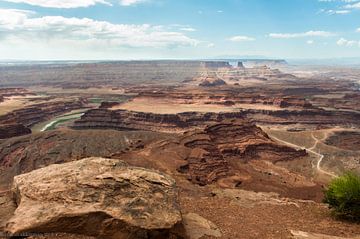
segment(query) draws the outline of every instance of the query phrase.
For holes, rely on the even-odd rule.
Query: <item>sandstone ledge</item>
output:
[[[88,158],[83,160],[57,165],[53,165],[21,175],[15,177],[12,190],[18,206],[13,216],[7,224],[6,231],[11,233],[36,232],[43,233],[56,232],[77,233],[86,235],[110,238],[126,238],[130,235],[146,235],[164,233],[182,220],[177,200],[177,191],[174,180],[170,177],[155,171],[142,168],[131,167],[122,161],[112,159],[96,158]]]

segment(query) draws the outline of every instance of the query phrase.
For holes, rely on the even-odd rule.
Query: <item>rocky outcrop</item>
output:
[[[222,80],[217,78],[207,77],[203,79],[202,79],[200,84],[199,85],[199,86],[206,87],[213,87],[226,85],[226,82]]]
[[[4,139],[13,137],[20,136],[28,134],[31,134],[32,130],[28,128],[21,124],[8,124],[4,125],[0,124],[0,139]]]
[[[237,67],[240,68],[244,68],[243,62],[238,62]]]
[[[84,108],[86,103],[82,100],[76,100],[74,101],[58,101],[52,102],[42,103],[31,105],[27,107],[13,111],[7,114],[0,117],[0,124],[22,124],[27,127],[30,127],[38,123],[46,120],[54,116],[77,109]]]
[[[304,109],[309,108],[313,108],[312,104],[305,99],[293,97],[294,98],[289,97],[285,97],[283,98],[278,98],[274,99],[273,104],[278,106],[281,108],[295,107]]]
[[[213,182],[219,179],[230,175],[233,168],[232,164],[241,162],[245,163],[251,160],[266,160],[272,162],[284,161],[289,160],[293,160],[307,155],[305,150],[298,150],[285,146],[279,145],[269,138],[267,134],[258,127],[246,120],[235,120],[216,124],[207,127],[203,130],[197,131],[192,131],[185,134],[181,142],[186,147],[191,148],[191,152],[187,159],[187,163],[179,168],[180,172],[188,174],[188,178],[193,182],[201,185],[205,185]]]
[[[337,147],[341,149],[353,151],[359,151],[360,149],[360,132],[356,131],[339,131],[341,132],[336,132],[326,139],[325,144]]]
[[[95,128],[125,130],[148,130],[165,132],[184,131],[194,128],[204,127],[210,123],[220,122],[226,119],[232,119],[243,118],[243,114],[240,112],[216,113],[210,113],[190,112],[175,114],[158,114],[120,110],[97,109],[93,109],[86,112],[81,118],[74,123],[74,128],[78,129]]]
[[[204,237],[205,236],[210,236],[214,238],[218,238],[222,236],[222,234],[219,228],[212,222],[204,218],[197,214],[193,213],[189,213],[183,216],[183,224],[186,232],[187,238],[192,239],[199,239]]]
[[[102,102],[100,106],[99,107],[99,108],[104,109],[106,109],[111,108],[120,104],[119,102]]]
[[[177,199],[177,191],[174,180],[170,177],[156,171],[129,166],[122,161],[112,159],[96,158],[88,158],[82,160],[59,165],[53,165],[25,174],[15,177],[12,190],[18,206],[13,216],[6,225],[6,231],[15,234],[29,232],[47,233],[56,232],[76,233],[105,238],[168,238],[170,229],[182,220]]]
[[[291,230],[291,234],[293,239],[360,239],[360,236],[350,237],[341,237],[328,235],[315,233],[299,231]]]

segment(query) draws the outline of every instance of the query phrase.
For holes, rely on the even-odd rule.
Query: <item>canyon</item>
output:
[[[322,203],[324,189],[333,178],[347,171],[360,172],[359,150],[360,110],[357,101],[360,94],[355,69],[307,69],[291,66],[282,60],[241,60],[188,61],[122,61],[63,63],[0,66],[0,232],[10,236],[28,232],[31,239],[41,234],[43,239],[58,238],[127,238],[131,235],[137,238],[296,238],[297,233],[349,237],[360,234],[358,225],[333,218],[327,206]]]

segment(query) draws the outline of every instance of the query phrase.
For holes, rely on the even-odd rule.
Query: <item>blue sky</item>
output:
[[[360,57],[360,0],[158,0],[0,0],[0,59],[44,60],[125,59],[166,59],[213,58],[221,56],[260,56],[276,58],[315,58]]]

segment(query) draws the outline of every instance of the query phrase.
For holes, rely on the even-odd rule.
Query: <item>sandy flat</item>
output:
[[[90,88],[84,89],[72,88],[66,89],[55,87],[30,87],[29,89],[33,91],[34,92],[45,92],[48,94],[122,94],[124,93],[124,89],[113,89],[109,87]]]
[[[272,110],[280,110],[282,109],[276,106],[257,104],[236,104],[232,106],[227,106],[219,104],[206,104],[201,102],[197,103],[186,104],[182,102],[177,102],[173,100],[140,97],[133,100],[117,106],[110,109],[115,110],[120,109],[134,111],[151,113],[164,114],[175,114],[185,112],[216,112],[214,113],[223,112],[234,112],[239,111],[242,109],[249,109]]]
[[[17,98],[7,98],[9,99],[5,99],[5,101],[0,103],[0,115],[4,115],[14,110],[20,109],[27,105],[27,101],[25,99]]]

